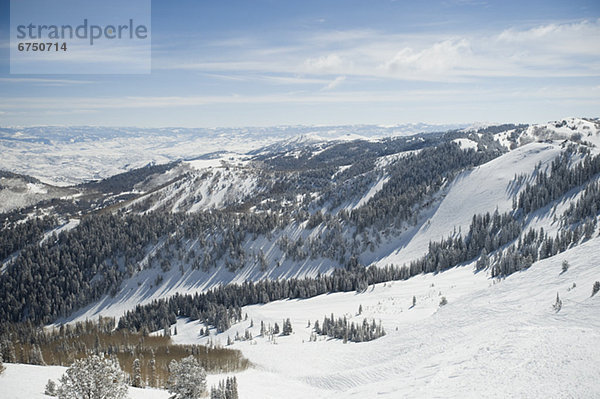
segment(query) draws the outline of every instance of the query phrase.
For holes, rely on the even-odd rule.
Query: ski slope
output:
[[[500,213],[508,211],[512,208],[512,199],[518,192],[520,188],[513,183],[514,176],[522,174],[530,175],[538,163],[542,163],[542,169],[549,165],[562,149],[559,142],[543,143],[534,142],[518,148],[474,169],[463,172],[451,182],[439,204],[433,211],[429,218],[422,220],[421,224],[416,231],[410,231],[401,238],[396,250],[375,263],[379,265],[395,264],[400,265],[421,257],[427,252],[429,241],[435,242],[460,232],[466,235],[474,214],[493,213],[496,208]]]
[[[532,267],[501,280],[490,279],[484,272],[474,273],[472,265],[455,268],[439,274],[422,275],[406,280],[373,285],[364,293],[336,293],[303,300],[288,300],[243,307],[248,319],[217,335],[213,329],[210,337],[198,337],[200,326],[197,321],[177,320],[178,334],[172,337],[175,343],[189,344],[214,342],[225,345],[228,336],[242,335],[252,322],[252,341],[236,341],[231,347],[240,350],[254,364],[250,369],[236,374],[241,398],[397,398],[401,397],[486,398],[520,397],[525,398],[591,398],[600,396],[597,380],[600,363],[600,294],[590,298],[593,281],[600,280],[600,270],[594,260],[600,256],[600,237],[591,240],[554,257],[534,263]],[[347,344],[320,336],[316,342],[310,342],[311,324],[331,313],[359,322],[364,317],[381,321],[388,335],[370,342]],[[65,368],[6,364],[7,369],[0,379],[2,398],[43,398],[43,388],[48,378],[58,379]],[[273,339],[260,336],[260,321],[272,325],[290,317],[294,332],[288,337],[277,336]],[[131,398],[168,398],[167,391],[130,389]],[[563,304],[559,313],[552,308],[558,292]],[[208,376],[209,387],[226,376],[218,374]],[[563,259],[571,265],[566,272],[562,272]],[[441,296],[447,297],[448,304],[440,308]],[[356,315],[361,304],[364,313]],[[416,298],[416,306],[412,307],[413,294]]]
[[[241,397],[256,398],[341,398],[456,397],[591,398],[600,395],[597,371],[600,365],[600,295],[590,298],[593,281],[600,280],[600,268],[591,260],[600,257],[600,238],[596,238],[556,256],[536,263],[529,269],[502,280],[491,280],[484,272],[474,274],[472,266],[459,267],[437,275],[423,275],[408,280],[376,285],[363,293],[336,293],[305,300],[282,301],[245,307],[249,319],[211,338],[198,337],[199,324],[179,319],[178,334],[172,338],[179,343],[205,343],[209,340],[224,343],[238,332],[242,335],[252,320],[254,340],[234,343],[256,367],[238,375]],[[333,312],[337,316],[345,315],[355,321],[366,317],[382,321],[387,333],[385,337],[366,343],[348,343],[319,337],[318,342],[309,342],[311,328],[306,325]],[[272,324],[291,317],[294,333],[288,337],[276,337],[274,341],[259,336],[261,321]],[[557,313],[552,308],[558,292],[563,302],[562,310]],[[561,262],[567,259],[571,266],[562,274]],[[446,296],[447,306],[439,307],[440,296]],[[356,316],[360,304],[363,308],[363,315]],[[418,304],[411,309],[413,294]]]

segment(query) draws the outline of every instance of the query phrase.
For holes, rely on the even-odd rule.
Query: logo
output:
[[[11,0],[10,37],[10,74],[146,74],[151,72],[151,7],[150,0],[129,0],[125,2],[114,0],[104,0],[100,2],[90,2],[78,0]]]

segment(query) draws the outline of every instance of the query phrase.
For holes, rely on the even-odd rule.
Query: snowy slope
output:
[[[0,213],[9,212],[15,209],[23,208],[37,203],[44,200],[49,200],[55,198],[59,198],[74,193],[72,189],[56,187],[42,183],[38,181],[29,181],[25,177],[16,176],[10,177],[0,176]]]
[[[283,301],[243,308],[250,318],[210,340],[224,342],[238,331],[242,333],[254,320],[253,341],[237,342],[232,347],[240,349],[255,365],[255,370],[238,375],[241,397],[255,398],[300,397],[331,398],[372,397],[392,398],[405,397],[542,397],[551,398],[574,397],[588,398],[600,396],[600,387],[597,383],[597,372],[600,362],[600,296],[590,298],[593,281],[600,279],[600,269],[588,260],[600,257],[600,238],[595,239],[559,255],[536,263],[531,268],[500,281],[491,280],[484,273],[474,274],[471,266],[457,268],[441,274],[420,276],[407,281],[379,284],[362,294],[348,293],[331,294],[305,300]],[[310,332],[306,321],[320,319],[332,312],[358,320],[364,317],[381,319],[388,335],[375,341],[357,344],[319,338],[318,342],[309,342]],[[289,316],[295,332],[289,337],[276,337],[275,342],[259,336],[260,322],[279,323]],[[176,343],[205,343],[208,338],[198,338],[198,323],[179,320]],[[557,314],[552,307],[558,292],[563,302],[562,310]],[[561,263],[565,258],[572,265],[566,273],[561,273]],[[448,299],[448,305],[439,308],[440,294]],[[417,299],[417,307],[410,309],[413,294]],[[355,316],[360,304],[364,309],[363,315]],[[270,384],[262,384],[267,378]]]
[[[600,146],[600,121],[570,117],[558,121],[535,125],[530,126],[519,138],[520,143],[526,143],[535,140],[562,140],[571,138],[575,138],[579,141],[590,143],[596,146]]]
[[[538,262],[529,269],[499,281],[490,279],[486,272],[474,274],[472,264],[435,275],[431,274],[370,287],[366,293],[337,293],[304,300],[282,301],[243,308],[249,319],[210,339],[198,336],[200,324],[179,319],[176,343],[225,343],[228,336],[243,335],[252,320],[254,341],[234,343],[256,367],[238,374],[242,398],[301,398],[392,397],[599,397],[600,389],[594,384],[600,362],[600,297],[589,298],[593,281],[600,280],[600,271],[594,261],[600,257],[600,238],[596,238],[555,257]],[[512,130],[495,136],[510,152],[478,167],[461,173],[438,193],[413,227],[398,236],[385,238],[381,246],[361,259],[364,263],[401,265],[426,253],[429,242],[467,231],[474,214],[508,211],[521,186],[514,182],[515,175],[531,175],[536,165],[547,166],[564,148],[563,139],[600,144],[598,122],[572,118],[524,129],[518,134],[519,147],[511,140]],[[116,297],[107,296],[59,322],[83,320],[101,315],[117,317],[135,306],[178,293],[197,293],[218,284],[262,279],[313,276],[331,271],[332,261],[321,258],[296,261],[285,259],[276,241],[284,234],[293,239],[319,237],[321,226],[310,230],[294,224],[268,238],[260,235],[244,242],[244,251],[263,250],[270,264],[279,259],[282,265],[263,270],[255,262],[231,274],[222,263],[209,271],[181,269],[177,260],[159,283],[157,268],[144,270],[124,282]],[[248,157],[232,153],[222,153],[181,163],[187,177],[147,194],[155,199],[155,206],[185,212],[223,207],[259,190]],[[307,324],[332,313],[359,321],[364,317],[381,320],[388,334],[373,342],[357,344],[319,338],[318,342],[309,342],[311,331]],[[537,210],[528,221],[528,227],[542,228],[553,235],[560,224],[551,218],[562,213],[580,194],[574,190],[552,206]],[[260,322],[280,324],[287,316],[293,320],[294,335],[271,340],[259,336]],[[365,203],[382,189],[388,178],[382,172],[366,189],[363,195],[346,201],[341,207],[353,208]],[[9,373],[0,378],[0,393],[19,388]],[[378,158],[376,164],[382,168],[407,153],[399,153]],[[563,301],[563,309],[556,314],[551,307],[558,291]],[[26,186],[31,195],[43,194],[44,185]],[[454,140],[466,149],[477,142],[463,138]],[[561,274],[561,262],[567,259],[572,268]],[[439,308],[440,297],[447,297],[449,305]],[[61,228],[69,229],[78,223],[75,219]],[[32,379],[42,372],[28,368]],[[193,239],[183,244],[188,249],[196,245]],[[164,392],[152,390],[152,395],[163,398]],[[417,300],[417,307],[411,308],[413,294]],[[161,177],[168,182],[171,170]],[[365,312],[356,316],[360,304]],[[215,382],[224,376],[210,376]]]
[[[512,206],[512,199],[518,192],[519,187],[510,185],[516,175],[525,174],[529,175],[533,172],[535,165],[541,162],[543,166],[550,164],[555,157],[561,152],[561,147],[558,142],[548,143],[539,143],[535,142],[518,148],[472,170],[466,171],[460,175],[450,184],[444,197],[429,219],[424,220],[416,232],[408,231],[408,238],[403,237],[395,251],[377,262],[378,265],[401,264],[423,256],[428,251],[428,243],[460,232],[464,234],[468,231],[473,215],[489,212],[493,213],[496,207],[500,213],[510,210]]]
[[[533,142],[518,148],[474,169],[463,172],[442,191],[441,195],[423,214],[417,226],[410,228],[398,237],[391,237],[372,252],[366,250],[361,259],[366,265],[372,263],[382,266],[390,264],[402,265],[427,253],[429,241],[437,241],[454,234],[466,234],[474,214],[493,213],[495,209],[502,213],[511,209],[513,200],[520,188],[514,181],[514,177],[521,174],[530,175],[538,163],[544,168],[564,149],[559,141],[547,143]],[[302,226],[292,225],[268,238],[263,236],[247,240],[243,245],[244,250],[251,254],[259,250],[264,252],[268,264],[273,265],[279,261],[280,266],[262,269],[257,262],[247,265],[235,273],[229,272],[223,263],[208,271],[193,270],[186,264],[180,272],[180,260],[172,259],[172,269],[164,274],[157,269],[146,269],[124,282],[115,298],[107,295],[97,302],[79,310],[69,317],[57,322],[68,322],[96,318],[99,314],[117,317],[138,304],[143,304],[179,293],[194,293],[203,291],[216,285],[251,280],[313,276],[330,272],[335,265],[330,259],[320,258],[297,261],[285,258],[277,242],[281,236],[286,235],[292,239],[313,237],[319,238],[320,228],[305,231]],[[221,207],[228,202],[238,200],[257,189],[251,173],[244,169],[246,164],[238,160],[236,165],[222,163],[223,158],[190,162],[203,179],[191,179],[166,187],[153,195],[158,196],[156,207],[169,203],[175,210],[192,212],[213,207]],[[539,213],[529,226],[537,228],[542,227],[547,231],[555,232],[558,225],[551,220],[556,211]],[[348,207],[355,207],[357,203],[363,203],[379,191],[387,178],[382,176],[378,181],[374,182],[362,198],[350,202]],[[194,248],[195,241],[186,243],[186,248]],[[158,274],[163,274],[161,283],[156,283]],[[560,210],[569,205],[565,201]]]
[[[291,126],[224,128],[149,128],[85,126],[76,127],[47,126],[20,128],[0,128],[0,169],[34,176],[47,183],[64,186],[107,177],[152,163],[160,164],[182,159],[192,159],[201,155],[222,151],[245,153],[282,141],[290,140],[296,144],[311,141],[352,140],[365,137],[379,137],[402,136],[425,132],[438,132],[461,127],[465,125],[444,125],[409,124],[389,126],[363,125],[333,126]]]
[[[400,397],[487,398],[521,397],[526,398],[591,398],[600,396],[600,387],[597,383],[597,371],[600,366],[600,295],[590,298],[592,283],[600,279],[600,271],[592,260],[600,256],[600,238],[596,238],[556,256],[536,263],[530,269],[514,274],[503,280],[492,280],[483,273],[473,273],[472,265],[456,268],[443,273],[418,276],[409,280],[381,284],[371,287],[364,293],[336,293],[303,300],[290,300],[244,307],[249,319],[216,336],[212,330],[210,338],[198,337],[200,324],[182,319],[177,323],[178,335],[171,338],[177,343],[226,342],[227,337],[243,332],[254,322],[252,341],[235,342],[233,348],[240,349],[255,366],[237,375],[241,398],[396,398]],[[306,325],[333,312],[337,316],[345,315],[355,322],[365,317],[381,320],[388,335],[374,341],[357,344],[319,337],[318,342],[309,342],[311,329]],[[0,378],[0,389],[3,398],[41,398],[46,379],[59,377],[65,368],[7,364],[7,371]],[[260,336],[260,320],[272,325],[290,317],[295,331],[291,336],[271,339]],[[167,398],[166,391],[130,389],[131,398]],[[558,292],[563,303],[562,309],[557,314],[552,307]],[[209,385],[214,384],[225,375],[209,375]],[[571,267],[563,274],[561,265],[567,259]],[[441,295],[448,299],[447,306],[439,307]],[[363,308],[363,315],[356,315],[360,304]],[[418,302],[411,308],[413,294]]]
[[[0,377],[0,396],[4,399],[47,399],[51,397],[44,395],[45,386],[48,380],[51,379],[58,383],[58,379],[63,375],[67,368],[59,366],[39,366],[20,364],[5,364],[6,368],[5,372]],[[128,392],[129,399],[165,399],[170,396],[167,391],[155,389],[144,389],[129,387]]]

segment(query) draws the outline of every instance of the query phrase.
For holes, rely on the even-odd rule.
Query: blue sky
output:
[[[9,0],[0,0],[0,126],[25,125],[92,125],[208,127],[221,126],[257,126],[307,124],[390,124],[416,122],[440,123],[497,122],[541,122],[569,116],[600,117],[600,2],[596,1],[499,1],[457,0],[431,1],[326,1],[208,1],[204,0],[152,1],[152,73],[147,75],[21,75],[9,73]]]

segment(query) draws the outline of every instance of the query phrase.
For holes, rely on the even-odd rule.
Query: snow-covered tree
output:
[[[172,394],[171,399],[195,399],[203,395],[206,389],[206,373],[197,360],[193,356],[189,356],[178,362],[173,359],[169,365],[168,391]]]
[[[226,381],[225,388],[225,399],[237,399],[239,398],[238,393],[237,380],[235,376],[233,377],[228,377]]]
[[[559,293],[557,292],[556,300],[554,305],[553,306],[554,310],[558,313],[561,310],[562,306],[562,301],[559,296]]]
[[[211,388],[210,395],[210,399],[239,399],[237,384],[237,380],[235,376],[233,377],[229,377],[225,380],[221,380],[218,385]]]
[[[593,284],[592,295],[591,295],[592,297],[597,294],[600,290],[600,282],[598,281],[597,281]]]
[[[155,358],[154,352],[152,349],[152,357],[150,361],[149,362],[149,367],[150,371],[149,382],[150,386],[157,387],[159,386],[157,379],[156,361]]]
[[[29,359],[29,363],[35,365],[40,365],[45,366],[46,364],[43,357],[40,347],[36,344],[34,344],[31,349]]]
[[[283,321],[282,335],[290,335],[293,331],[291,322],[289,318],[287,318],[287,319]]]
[[[0,374],[2,374],[5,369],[4,365],[3,364],[3,360],[1,352],[0,354]]]
[[[126,397],[127,393],[126,375],[120,368],[116,359],[106,359],[96,355],[90,357],[75,361],[67,370],[59,380],[61,384],[58,390],[58,395],[59,399],[121,399]]]
[[[14,345],[12,341],[8,340],[8,341],[4,342],[2,346],[3,346],[3,360],[8,362],[9,363],[16,363],[16,353]]]
[[[44,394],[48,396],[57,396],[57,387],[55,381],[48,379],[47,384],[46,383]]]
[[[132,367],[132,380],[131,385],[134,387],[143,388],[143,383],[141,373],[141,365],[140,360],[136,358],[133,362]]]

